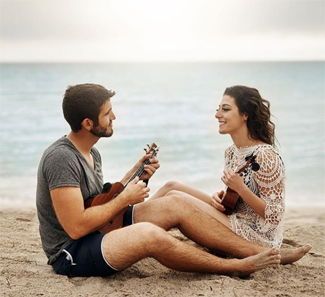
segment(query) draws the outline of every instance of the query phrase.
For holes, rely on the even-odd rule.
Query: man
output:
[[[87,198],[100,193],[103,185],[100,153],[92,146],[102,137],[110,137],[113,133],[113,121],[116,119],[110,99],[116,93],[106,90],[103,86],[92,84],[82,84],[67,88],[63,101],[63,114],[71,128],[71,132],[54,143],[45,151],[39,165],[37,191],[37,208],[40,225],[40,232],[43,248],[56,273],[71,276],[106,276],[128,267],[146,257],[152,257],[167,267],[181,271],[205,272],[234,275],[245,275],[264,268],[278,266],[282,255],[282,262],[286,263],[298,260],[309,250],[309,246],[288,251],[268,250],[240,238],[209,215],[204,213],[185,199],[176,195],[161,199],[143,202],[149,195],[149,189],[144,182],[135,177],[116,198],[102,205],[85,208],[84,204]],[[223,259],[180,241],[165,231],[175,227],[178,228],[183,234],[200,245],[230,254],[241,259]],[[124,214],[123,227],[103,235],[97,231],[128,205],[134,205]],[[141,180],[149,179],[159,167],[157,158],[150,158],[150,165],[145,165]],[[124,184],[136,170],[150,156],[146,155],[126,174],[120,183]]]

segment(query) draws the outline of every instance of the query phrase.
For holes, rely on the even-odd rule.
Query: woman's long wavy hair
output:
[[[270,106],[270,102],[267,100],[262,98],[258,90],[254,88],[252,88],[245,86],[237,85],[226,88],[223,94],[234,98],[237,106],[241,115],[247,115],[247,125],[249,133],[250,138],[254,140],[258,140],[264,142],[273,146],[275,146],[275,126],[271,119]]]

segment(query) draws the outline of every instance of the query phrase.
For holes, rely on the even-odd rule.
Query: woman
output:
[[[261,97],[257,89],[244,86],[233,86],[226,89],[215,116],[219,123],[219,134],[230,134],[233,141],[232,145],[226,149],[224,174],[221,179],[226,186],[238,193],[240,197],[231,216],[224,214],[225,208],[221,203],[224,191],[219,192],[211,196],[193,188],[174,181],[169,182],[159,190],[151,199],[177,193],[187,197],[198,207],[211,215],[240,236],[262,246],[280,248],[283,236],[285,180],[285,168],[281,158],[274,148],[274,125],[270,119],[270,103]],[[256,156],[255,161],[259,165],[249,166],[242,174],[236,172],[246,164],[245,158],[251,155]]]

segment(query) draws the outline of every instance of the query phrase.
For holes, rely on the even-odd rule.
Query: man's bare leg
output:
[[[190,202],[202,211],[208,214],[217,220],[230,229],[231,229],[231,223],[229,217],[223,213],[218,210],[210,204],[207,203],[187,193],[181,191],[175,190],[171,190],[166,194],[165,198],[172,195],[176,196],[180,196],[186,198],[186,200]]]
[[[209,214],[220,222],[222,223],[230,229],[231,227],[230,220],[228,216],[221,212],[211,205],[211,199],[212,197],[205,193],[196,189],[176,181],[169,181],[154,194],[149,200],[152,200],[165,197],[169,195],[178,195],[184,197],[196,206],[201,210]]]
[[[243,259],[225,259],[219,258],[191,245],[185,243],[175,238],[159,227],[150,223],[138,223],[106,234],[103,240],[103,249],[104,255],[108,263],[117,269],[123,269],[128,267],[140,260],[147,257],[153,257],[163,265],[173,270],[188,272],[199,272],[214,273],[230,275],[247,275],[255,271],[269,267],[277,267],[280,262],[280,258],[279,251],[275,249],[265,251],[257,255]]]
[[[200,245],[211,249],[215,249],[232,255],[238,258],[245,258],[262,252],[268,249],[248,241],[237,235],[215,219],[199,209],[185,198],[180,196],[167,196],[163,199],[155,199],[136,205],[134,212],[134,217],[135,223],[140,222],[150,222],[166,230],[176,227],[187,237]],[[305,255],[311,249],[310,245],[299,248],[280,250],[283,264],[295,262]]]

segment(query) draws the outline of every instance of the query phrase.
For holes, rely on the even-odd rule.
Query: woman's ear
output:
[[[93,128],[93,121],[88,118],[86,118],[81,122],[81,126],[85,129],[89,131]]]
[[[248,117],[248,115],[246,114],[244,114],[243,119],[245,122],[247,121]]]

